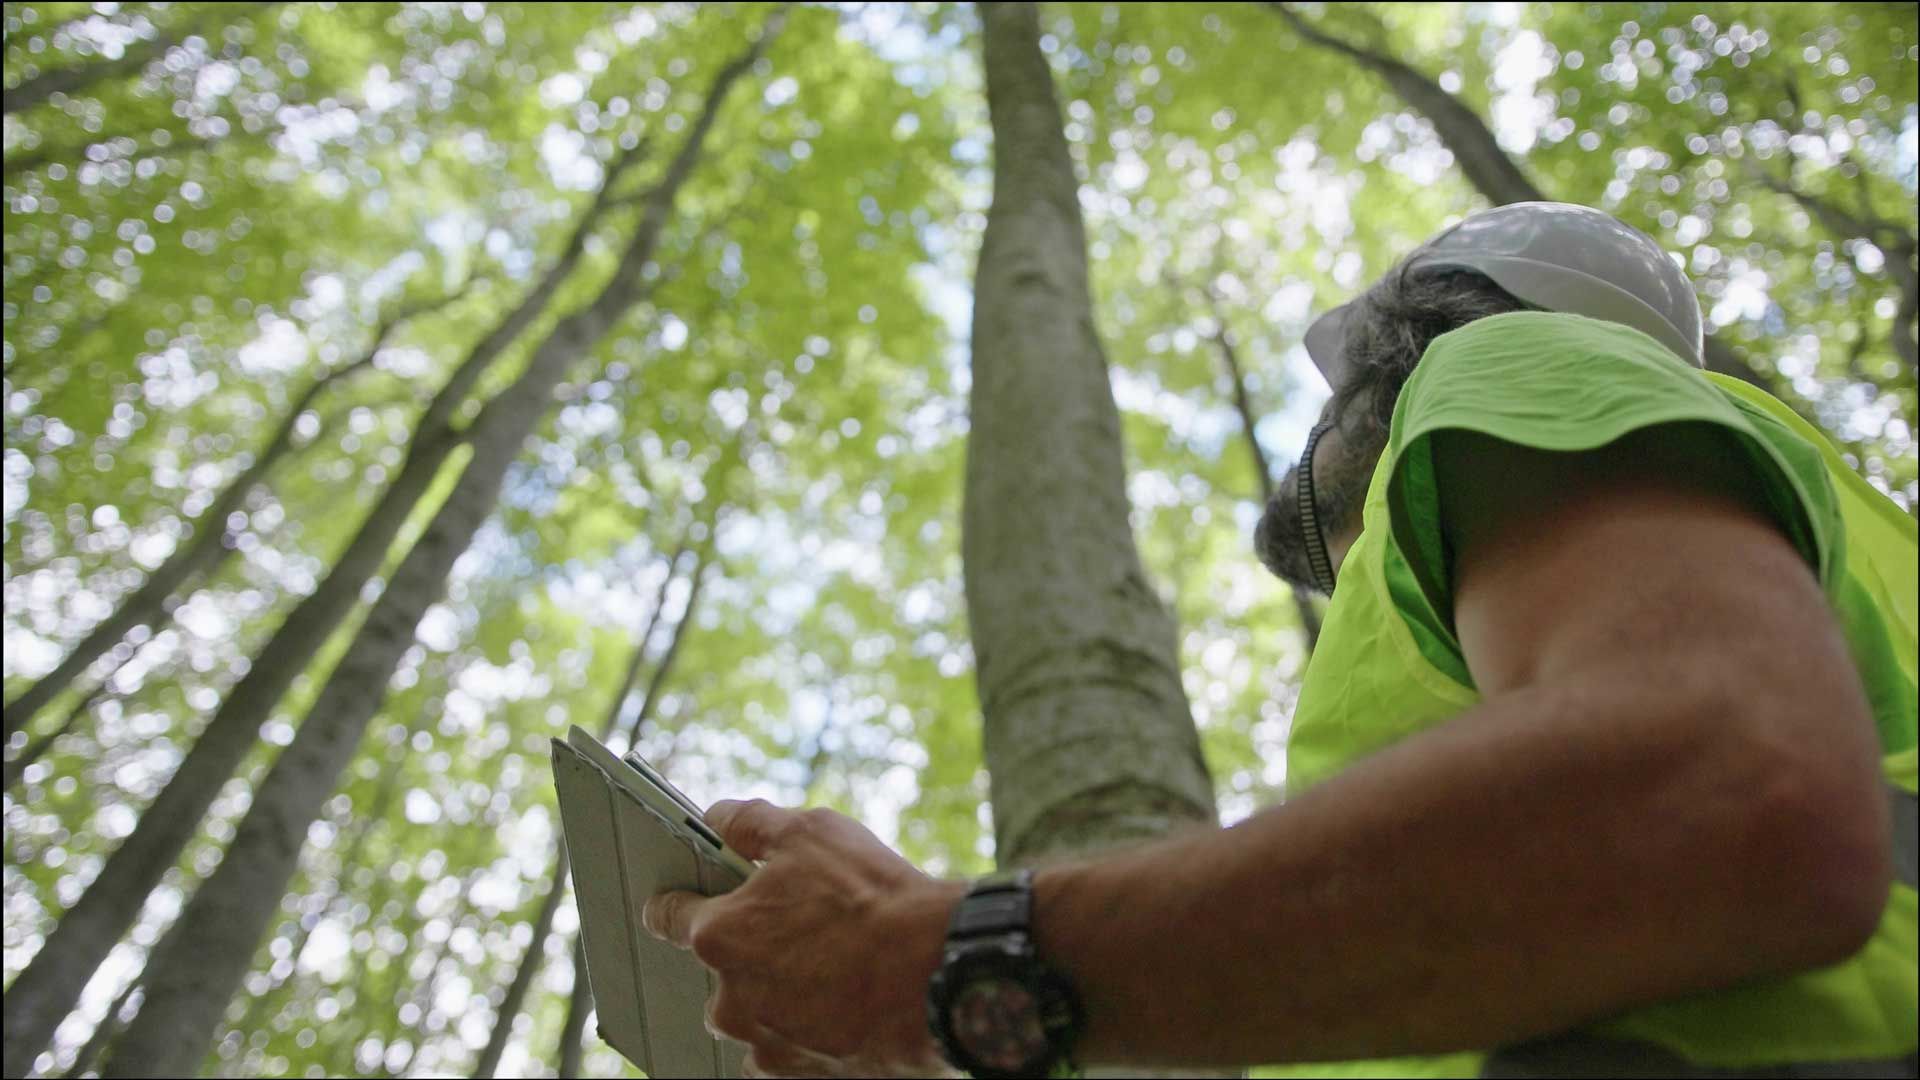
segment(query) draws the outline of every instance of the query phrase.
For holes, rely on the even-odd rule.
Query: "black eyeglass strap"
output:
[[[1332,595],[1335,585],[1333,567],[1316,511],[1313,472],[1314,453],[1318,442],[1331,426],[1323,422],[1315,425],[1308,436],[1298,471],[1297,491],[1298,509],[1306,542],[1309,565],[1314,577],[1316,586],[1324,593]]]

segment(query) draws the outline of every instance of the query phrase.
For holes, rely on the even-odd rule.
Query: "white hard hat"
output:
[[[1654,239],[1601,211],[1570,203],[1524,202],[1500,206],[1471,215],[1415,250],[1395,272],[1460,268],[1478,272],[1515,297],[1536,308],[1621,323],[1646,333],[1695,367],[1703,367],[1702,321],[1695,293],[1685,273]],[[1308,329],[1304,343],[1314,363],[1336,388],[1346,365],[1342,350],[1345,322],[1353,313],[1353,302],[1322,315]]]

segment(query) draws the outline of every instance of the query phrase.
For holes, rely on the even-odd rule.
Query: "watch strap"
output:
[[[1009,933],[1030,934],[1033,870],[1029,868],[993,874],[978,880],[954,909],[949,924],[947,939],[949,943],[990,935]]]

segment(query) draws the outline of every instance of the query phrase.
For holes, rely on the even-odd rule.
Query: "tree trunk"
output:
[[[463,879],[460,897],[449,922],[449,934],[435,948],[427,973],[412,1000],[418,1010],[419,1020],[417,1029],[408,1040],[409,1050],[404,1061],[398,1067],[383,1071],[387,1074],[396,1077],[405,1076],[424,1042],[427,1030],[426,1019],[437,993],[441,967],[451,949],[453,936],[472,909],[472,891],[478,872],[471,872]],[[401,1029],[395,1026],[386,1030],[382,1041],[383,1053]],[[395,1009],[390,1015],[397,1019],[401,1009]],[[455,957],[456,967],[460,961]]]
[[[566,846],[563,838],[552,873],[552,887],[535,923],[535,940],[520,965],[497,1014],[489,1042],[473,1074],[480,1078],[490,1078],[496,1069],[531,980],[544,956],[539,944],[544,941],[561,897],[570,866]],[[650,641],[664,609],[666,597],[685,546],[669,557],[668,573],[657,591],[652,610],[597,734],[604,744],[611,736],[643,666]],[[629,737],[629,746],[635,739],[670,668],[686,620],[697,597],[700,563],[696,563],[687,609],[675,629],[670,647],[655,671]],[[585,967],[576,948],[574,999],[587,994]],[[570,1010],[569,1023],[574,1021]]]
[[[77,1053],[74,1061],[65,1075],[71,1078],[83,1077],[91,1068],[94,1062],[119,1031],[122,1021],[122,1014],[141,983],[137,976],[122,991],[113,1002],[86,1042]]]
[[[18,757],[4,764],[4,783],[0,790],[11,790],[14,785],[24,778],[24,772],[49,751],[53,743],[73,730],[79,721],[106,690],[112,677],[111,672],[84,698],[74,705],[59,727],[26,747]]]
[[[383,770],[373,798],[354,828],[352,837],[340,857],[331,892],[312,914],[294,919],[292,932],[286,935],[290,943],[287,956],[289,967],[286,977],[274,980],[248,1003],[246,1012],[234,1029],[244,1035],[260,1027],[269,1019],[265,1011],[274,994],[298,974],[298,965],[313,934],[348,894],[349,874],[360,865],[367,838],[383,819],[399,786],[398,779],[405,752],[397,752]]]
[[[259,454],[190,525],[192,539],[171,553],[117,609],[96,625],[54,670],[27,688],[4,711],[5,736],[9,738],[134,628],[150,623],[162,613],[166,601],[191,581],[209,575],[236,550],[227,543],[227,520],[291,449],[297,422],[325,389],[370,367],[402,320],[422,312],[413,311],[381,323],[369,348],[356,360],[317,379],[299,395]],[[428,305],[428,311],[454,299]]]
[[[1130,533],[1119,416],[1109,387],[1107,363],[1094,329],[1076,182],[1032,3],[981,4],[986,81],[994,140],[994,197],[976,275],[963,543],[966,594],[982,704],[999,861],[1003,866],[1154,837],[1183,824],[1215,821],[1212,788],[1181,681],[1173,622],[1144,574]]]
[[[1258,481],[1260,501],[1263,507],[1272,500],[1274,492],[1273,474],[1267,456],[1255,433],[1256,414],[1252,405],[1232,333],[1226,323],[1219,296],[1209,284],[1204,291],[1209,304],[1214,327],[1213,341],[1231,382],[1235,407],[1243,426],[1243,431]],[[1302,627],[1309,655],[1316,649],[1322,621],[1308,590],[1291,585],[1291,592]]]
[[[629,154],[616,161],[556,263],[518,306],[481,340],[427,405],[403,467],[317,590],[296,606],[227,695],[177,771],[82,896],[67,912],[4,997],[4,1075],[25,1075],[104,958],[134,922],[146,898],[195,833],[208,807],[249,751],[279,698],[358,603],[363,587],[381,570],[393,541],[464,436],[450,427],[455,414],[484,372],[541,311],[580,258],[611,199],[612,186],[637,156]]]
[[[1305,40],[1347,56],[1380,75],[1406,103],[1430,121],[1442,143],[1453,155],[1471,184],[1492,204],[1551,200],[1502,149],[1492,131],[1476,113],[1432,79],[1398,59],[1340,39],[1321,31],[1284,3],[1267,4],[1289,22]],[[1738,378],[1770,391],[1768,382],[1732,345],[1710,336],[1704,341],[1704,358],[1707,369]]]
[[[242,18],[256,17],[262,10],[278,7],[279,3],[252,3],[248,4],[212,4],[181,26],[162,30],[153,38],[133,43],[116,59],[102,59],[40,72],[4,94],[4,115],[10,116],[39,105],[57,93],[73,96],[102,82],[134,73],[161,56],[178,41],[198,32],[217,19],[225,19],[236,14],[235,8],[245,9]]]
[[[265,778],[222,863],[195,895],[149,961],[148,1000],[108,1064],[108,1076],[185,1075],[197,1070],[219,1020],[292,873],[309,826],[355,749],[421,616],[444,592],[448,572],[492,510],[505,472],[552,401],[552,392],[569,365],[595,344],[650,288],[641,271],[652,260],[678,191],[692,171],[727,91],[754,63],[770,33],[722,70],[679,153],[646,201],[643,215],[609,282],[588,306],[563,318],[534,352],[524,372],[488,404],[471,425],[472,458],[421,538],[405,557],[288,747]]]
[[[638,710],[628,727],[626,745],[631,748],[637,745],[643,726],[651,716],[675,662],[687,629],[695,614],[706,567],[708,550],[703,548],[697,557],[689,577],[689,593],[680,618],[675,623],[668,645],[649,681]],[[617,717],[611,713],[607,719],[609,732]]]
[[[669,589],[676,578],[679,564],[689,546],[683,541],[668,559],[667,572],[656,592],[648,619],[642,630],[624,673],[621,686],[612,701],[599,729],[598,737],[603,743],[609,740],[617,729],[619,717],[637,682],[649,650],[650,643],[662,618]]]
[[[474,1080],[492,1080],[511,1035],[513,1027],[544,954],[544,944],[551,931],[553,921],[564,894],[569,864],[567,849],[563,838],[549,889],[534,921],[532,939],[497,1012],[493,1029],[473,1072]]]
[[[593,1007],[593,1001],[589,985],[582,935],[575,932],[572,949],[574,980],[565,1021],[558,1048],[558,1077],[562,1080],[579,1080],[582,1070],[584,1034],[587,1018]]]

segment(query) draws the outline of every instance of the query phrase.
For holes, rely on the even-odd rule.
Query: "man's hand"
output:
[[[950,1075],[925,1024],[927,983],[938,964],[948,915],[965,886],[932,880],[901,858],[856,821],[825,809],[791,811],[753,800],[715,802],[705,820],[738,853],[763,864],[742,887],[713,899],[688,892],[663,893],[649,901],[642,916],[648,932],[692,952],[718,975],[718,989],[708,1008],[708,1028],[751,1047],[746,1072],[753,1076]]]

